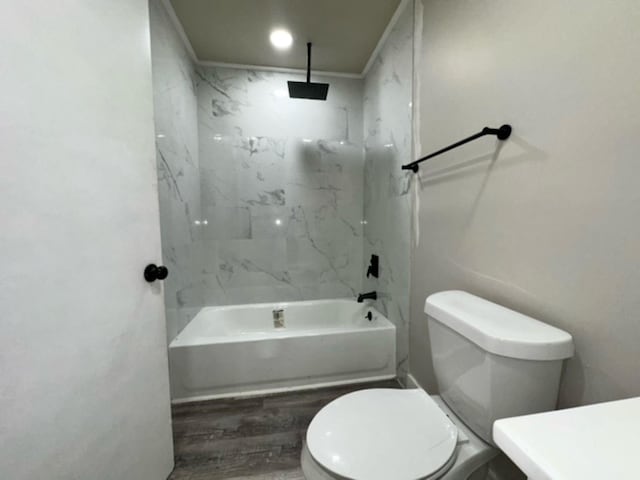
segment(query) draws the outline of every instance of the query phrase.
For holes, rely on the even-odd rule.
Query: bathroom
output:
[[[540,479],[639,478],[631,449],[634,427],[640,428],[639,242],[640,108],[640,5],[631,0],[558,2],[430,0],[272,1],[248,0],[106,0],[49,2],[2,2],[1,148],[4,168],[1,189],[5,267],[1,276],[5,347],[0,355],[0,478],[27,479],[215,480]]]

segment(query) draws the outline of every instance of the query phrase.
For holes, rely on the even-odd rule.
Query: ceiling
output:
[[[290,68],[306,68],[306,41],[313,41],[312,70],[361,74],[401,0],[170,0],[170,1],[199,61]],[[284,28],[290,31],[294,40],[293,46],[287,51],[278,51],[270,44],[269,35],[274,28]]]

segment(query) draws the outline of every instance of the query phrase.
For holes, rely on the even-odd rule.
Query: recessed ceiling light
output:
[[[273,46],[278,49],[287,49],[292,46],[293,39],[291,33],[286,30],[282,29],[278,29],[271,32],[270,36],[270,40]]]

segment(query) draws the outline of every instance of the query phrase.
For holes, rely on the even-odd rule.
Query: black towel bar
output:
[[[481,131],[473,135],[437,151],[408,164],[401,166],[402,170],[411,170],[415,173],[418,171],[420,163],[441,154],[486,135],[496,135],[498,139],[503,141],[509,138],[512,131],[512,127],[506,123],[499,128],[492,128],[486,127]]]

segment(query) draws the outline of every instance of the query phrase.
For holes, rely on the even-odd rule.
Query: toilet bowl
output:
[[[348,394],[333,401],[320,410],[309,425],[301,458],[303,472],[307,480],[482,480],[486,477],[487,464],[498,452],[493,442],[492,425],[496,419],[542,412],[555,409],[563,360],[573,355],[573,341],[568,333],[465,292],[450,291],[433,294],[424,302],[428,321],[433,365],[440,396],[431,396],[423,390],[367,389]]]
[[[341,480],[345,479],[388,480],[416,480],[420,479],[467,480],[475,472],[481,473],[488,461],[496,455],[498,451],[471,432],[446,406],[438,396],[430,396],[422,389],[399,390],[393,389],[368,389],[348,394],[335,400],[322,409],[311,423],[308,429],[301,459],[303,472],[307,480]]]

